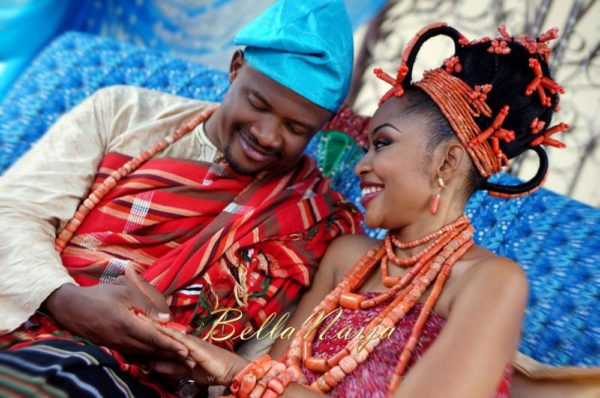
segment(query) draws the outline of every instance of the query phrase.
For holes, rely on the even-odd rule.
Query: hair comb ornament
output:
[[[547,42],[558,37],[558,29],[551,29],[535,39],[524,36],[512,38],[504,25],[497,28],[501,36],[493,39],[486,36],[471,42],[455,29],[444,23],[434,23],[420,30],[409,43],[404,52],[395,78],[380,69],[375,69],[375,75],[392,86],[380,99],[379,106],[392,97],[401,97],[409,86],[415,86],[422,90],[436,103],[470,156],[479,173],[487,179],[509,165],[509,159],[529,149],[534,151],[539,159],[539,169],[533,179],[518,185],[508,186],[485,182],[482,187],[495,197],[519,197],[532,192],[542,185],[547,174],[548,162],[546,153],[541,146],[565,147],[565,145],[551,136],[570,127],[563,122],[547,129],[545,122],[536,117],[531,122],[524,134],[503,126],[510,113],[509,105],[500,106],[494,113],[487,102],[493,87],[492,82],[483,82],[471,86],[463,80],[464,68],[459,55],[468,47],[490,43],[486,49],[490,57],[512,57],[515,48],[522,46],[531,56],[524,68],[531,69],[533,76],[532,81],[525,87],[522,95],[527,97],[536,94],[542,106],[558,109],[559,95],[564,93],[563,87],[544,74],[541,60],[546,65],[551,53]],[[451,38],[454,44],[454,54],[443,61],[443,66],[424,73],[422,80],[411,82],[412,72],[417,55],[425,42],[431,38],[439,35]],[[509,143],[509,155],[505,153]]]

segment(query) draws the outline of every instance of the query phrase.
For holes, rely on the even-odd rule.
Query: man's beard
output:
[[[260,146],[260,145],[250,133],[243,133],[240,126],[235,126],[234,131],[224,148],[223,153],[225,159],[236,173],[243,175],[254,175],[265,169],[267,165],[254,169],[250,169],[243,166],[236,162],[232,153],[232,146],[236,140],[240,141],[244,139],[250,142],[253,147],[259,147],[266,152],[270,152],[271,156],[281,160],[283,157],[281,153],[272,151]],[[241,144],[239,141],[237,146],[240,146],[240,151],[242,151]],[[241,137],[242,133],[244,138]]]
[[[233,160],[233,156],[231,152],[231,141],[225,147],[223,153],[225,159],[229,165],[237,174],[244,175],[253,175],[258,172],[255,170],[250,170],[240,165]]]

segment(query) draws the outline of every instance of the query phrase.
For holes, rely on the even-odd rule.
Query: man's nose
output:
[[[266,118],[251,125],[251,132],[261,147],[272,149],[279,149],[282,141],[281,124],[274,118]]]

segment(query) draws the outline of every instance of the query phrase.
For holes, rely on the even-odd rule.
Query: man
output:
[[[241,31],[234,42],[247,48],[234,54],[230,68],[230,88],[222,104],[211,114],[211,104],[130,87],[114,87],[101,90],[58,121],[34,148],[14,165],[0,180],[0,332],[15,331],[0,338],[9,351],[0,353],[0,382],[30,386],[35,393],[118,396],[126,391],[141,397],[167,393],[156,380],[143,378],[147,358],[178,351],[183,359],[188,355],[184,347],[146,326],[135,313],[140,310],[160,321],[175,321],[201,336],[209,331],[216,309],[240,308],[245,316],[231,323],[238,333],[247,326],[257,329],[269,314],[283,310],[309,283],[327,243],[337,235],[356,231],[356,211],[330,188],[303,151],[310,139],[339,107],[348,90],[352,61],[352,32],[342,0],[312,1],[281,0]],[[213,342],[233,349],[235,341],[217,339],[211,331]]]

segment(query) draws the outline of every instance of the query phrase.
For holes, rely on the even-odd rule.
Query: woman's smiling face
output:
[[[420,112],[413,111],[405,112],[407,97],[389,99],[379,108],[370,121],[368,153],[357,163],[355,170],[361,181],[362,203],[365,208],[365,221],[368,227],[392,229],[399,228],[418,218],[420,214],[427,211],[433,189],[431,171],[433,171],[430,162],[431,156],[427,147],[430,134],[427,116]]]

